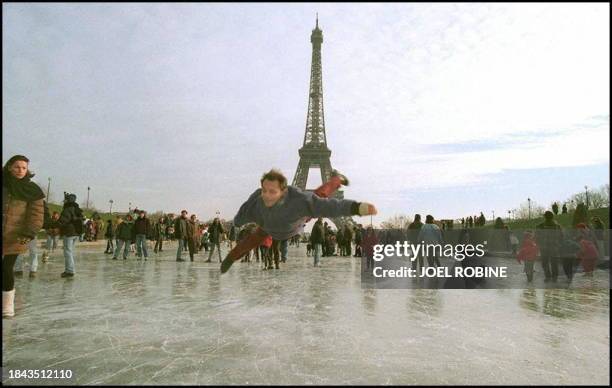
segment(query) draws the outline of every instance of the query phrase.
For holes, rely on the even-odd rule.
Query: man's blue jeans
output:
[[[47,235],[46,248],[46,250],[51,251],[57,248],[58,244],[59,236],[55,235],[56,236]]]
[[[219,260],[220,262],[222,261],[221,254],[220,243],[218,242],[215,242],[211,243],[211,251],[210,249],[208,260],[211,260],[213,254],[215,250],[215,246],[217,248]]]
[[[177,259],[181,259],[182,253],[185,248],[185,241],[183,238],[179,238],[178,240]]]
[[[125,246],[123,254],[123,259],[127,259],[128,256],[130,251],[130,245],[131,241],[129,240],[125,240],[117,239],[116,242],[116,248],[113,256],[114,258],[118,258],[119,252],[120,254],[122,248]]]
[[[136,234],[136,240],[137,256],[141,257],[144,253],[144,257],[147,258],[148,256],[146,235],[142,234],[138,234],[137,236]]]
[[[38,253],[36,244],[37,240],[35,238],[28,243],[30,266],[30,272],[36,272],[38,264]],[[17,258],[14,267],[14,271],[23,271],[23,260],[24,254],[20,254]]]
[[[319,265],[320,259],[322,252],[322,244],[314,244],[313,248],[314,256],[314,265],[317,266]]]
[[[286,261],[288,253],[288,239],[286,240],[282,240],[280,245],[281,255],[281,259],[282,261]]]
[[[77,240],[79,240],[81,236],[71,236],[69,237],[64,237],[63,242],[63,246],[65,262],[65,272],[74,274],[75,270],[74,252],[74,248]]]

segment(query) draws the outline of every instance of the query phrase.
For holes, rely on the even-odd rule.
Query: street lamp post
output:
[[[112,199],[110,200],[109,201],[110,205],[109,214],[112,215],[112,206],[114,201]]]
[[[87,190],[87,196],[86,209],[89,209],[89,198],[90,188],[88,185]]]
[[[506,211],[508,212],[508,219],[510,222],[511,218],[511,210]]]
[[[47,202],[49,201],[50,187],[51,182],[51,178],[49,176],[48,181],[47,194],[46,198]]]
[[[531,217],[531,200],[532,199],[528,198],[528,218],[530,221]]]

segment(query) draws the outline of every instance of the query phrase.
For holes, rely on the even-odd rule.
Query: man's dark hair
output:
[[[279,187],[280,185],[281,190],[286,188],[287,186],[287,178],[280,171],[275,169],[272,169],[268,172],[263,174],[259,184],[263,185],[264,180],[272,181],[276,181],[279,182]]]
[[[422,220],[421,219],[421,215],[419,214],[415,214],[415,219],[413,220],[418,221]]]
[[[426,223],[431,224],[434,222],[434,217],[431,215],[427,215],[426,218]]]

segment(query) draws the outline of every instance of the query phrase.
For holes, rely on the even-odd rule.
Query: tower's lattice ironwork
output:
[[[311,37],[312,49],[312,58],[308,105],[306,126],[303,145],[298,151],[300,157],[292,185],[300,188],[306,190],[307,181],[310,168],[320,168],[321,182],[326,182],[331,178],[332,168],[330,159],[331,151],[327,145],[324,116],[323,99],[322,72],[321,47],[323,40],[322,30],[318,27],[318,18],[317,16],[316,27],[312,31]],[[337,227],[346,222],[353,223],[350,218],[333,219]],[[338,190],[335,194],[336,198],[342,199],[344,196],[342,191]]]

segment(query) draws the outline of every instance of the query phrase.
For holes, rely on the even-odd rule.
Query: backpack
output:
[[[72,219],[72,223],[75,229],[75,232],[80,235],[84,232],[83,221],[84,219],[83,214],[80,208],[76,208],[75,211],[75,216],[73,220]]]

